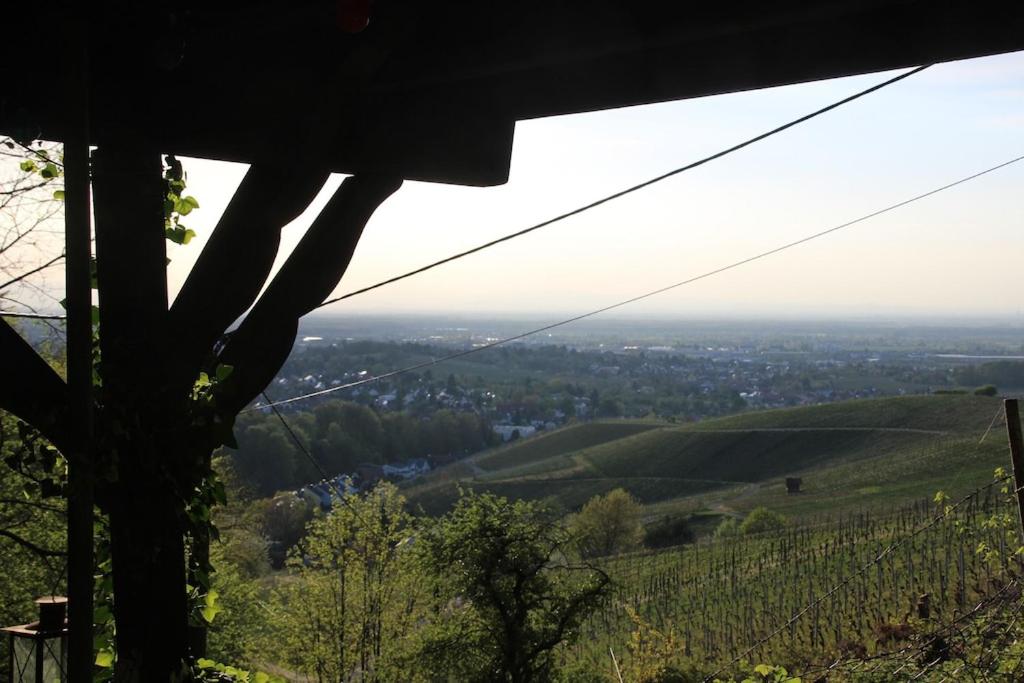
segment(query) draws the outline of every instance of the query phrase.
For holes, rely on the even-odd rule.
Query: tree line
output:
[[[475,413],[439,410],[424,419],[398,412],[377,412],[373,407],[334,399],[312,409],[288,414],[288,424],[323,469],[331,476],[352,473],[361,463],[382,464],[418,458],[444,459],[477,451],[495,443],[497,439],[488,420]],[[320,471],[304,454],[278,418],[273,413],[251,412],[240,416],[235,425],[236,448],[224,448],[218,454],[230,467],[241,483],[257,496],[267,496],[282,490],[294,489],[322,479]]]

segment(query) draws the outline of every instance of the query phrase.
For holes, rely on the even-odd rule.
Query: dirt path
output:
[[[719,501],[710,506],[710,509],[717,513],[737,519],[742,519],[743,515],[735,510],[725,505],[723,502]],[[748,497],[752,495],[761,488],[761,484],[757,483],[751,483],[744,487],[739,494],[730,499],[734,502]]]

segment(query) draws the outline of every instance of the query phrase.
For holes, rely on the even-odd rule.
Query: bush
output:
[[[770,510],[764,507],[757,507],[743,520],[739,527],[739,531],[745,535],[778,531],[786,527],[786,518],[779,513]]]
[[[611,491],[603,496],[596,496],[586,503],[581,511],[572,520],[571,529],[577,540],[582,555],[589,558],[615,555],[638,548],[643,538],[643,529],[641,521],[641,505],[626,491],[622,488]]]
[[[996,396],[998,392],[996,385],[988,384],[978,387],[973,391],[974,395],[981,396],[990,396],[988,397]]]
[[[740,534],[739,525],[735,518],[729,517],[722,521],[715,530],[714,535],[715,538],[725,538],[734,537]]]
[[[689,524],[688,517],[673,517],[666,515],[665,517],[646,528],[644,535],[644,545],[649,548],[661,548],[688,543],[694,541],[694,533]]]
[[[426,594],[435,597],[429,611],[438,616],[417,627],[418,655],[410,667],[423,672],[428,680],[495,681],[557,681],[559,646],[579,637],[581,623],[601,605],[609,591],[609,577],[597,568],[562,564],[558,559],[570,542],[570,534],[555,522],[540,503],[508,500],[488,494],[464,493],[453,510],[443,517],[425,524],[413,547],[422,571],[420,585]]]

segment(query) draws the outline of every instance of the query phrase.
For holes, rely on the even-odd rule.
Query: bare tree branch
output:
[[[5,537],[11,540],[34,553],[43,557],[62,557],[66,556],[66,552],[61,550],[52,550],[41,547],[13,533],[6,529],[0,529],[0,537]]]

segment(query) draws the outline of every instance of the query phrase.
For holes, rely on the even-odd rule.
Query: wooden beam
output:
[[[314,309],[333,291],[345,273],[366,222],[381,203],[401,186],[400,178],[385,176],[354,176],[345,180],[313,223],[253,309],[229,340],[219,360],[235,368],[228,380],[223,410],[233,416],[265,388],[284,362],[294,343],[299,318]]]
[[[68,562],[67,572],[69,637],[68,674],[71,683],[92,681],[94,664],[93,619],[94,563],[94,472],[92,455],[93,413],[92,266],[89,137],[89,108],[87,26],[79,14],[67,27],[65,39],[69,49],[77,50],[77,56],[68,63],[69,103],[76,109],[68,114],[73,123],[64,142],[65,196],[65,228],[67,332],[67,367],[69,400],[68,491],[67,540]]]
[[[174,337],[173,345],[175,349],[173,380],[177,392],[191,387],[203,363],[213,352],[214,344],[224,333],[254,302],[271,271],[279,246],[281,229],[300,215],[316,196],[329,176],[326,170],[296,169],[286,163],[255,164],[248,170],[170,309],[168,330]]]
[[[0,407],[33,426],[63,452],[68,447],[68,430],[67,415],[68,401],[67,386],[61,378],[7,322],[0,317],[0,352],[4,365],[4,379],[0,384]]]

